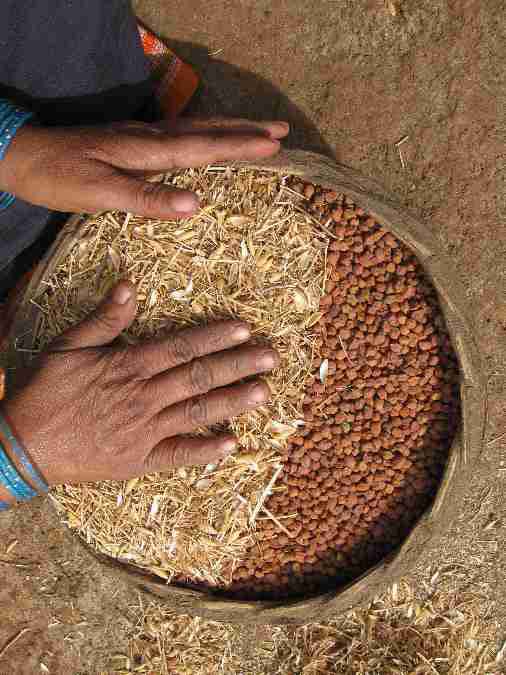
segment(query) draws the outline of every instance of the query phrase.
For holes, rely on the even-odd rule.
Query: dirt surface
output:
[[[504,61],[506,57],[504,3],[500,0],[464,0],[344,1],[256,0],[137,0],[134,5],[145,22],[165,37],[171,38],[180,53],[200,68],[206,83],[193,112],[208,111],[258,118],[281,117],[295,125],[290,145],[320,150],[378,179],[438,235],[442,247],[454,258],[467,289],[470,314],[488,378],[489,403],[485,450],[457,522],[452,525],[442,548],[426,551],[418,568],[454,564],[496,598],[496,618],[503,623],[497,639],[506,638],[506,587],[505,570],[506,486],[506,255],[504,149]],[[109,656],[126,650],[129,608],[136,600],[129,588],[108,573],[58,528],[49,505],[37,503],[0,517],[0,674],[49,672],[57,675],[109,672]],[[409,138],[401,147],[406,168],[402,167],[395,143],[408,134]],[[26,628],[16,643],[2,652],[9,640]],[[17,540],[17,545],[7,553],[8,545]]]

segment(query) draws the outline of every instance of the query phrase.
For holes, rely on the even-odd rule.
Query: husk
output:
[[[297,673],[304,675],[334,674],[344,675],[494,675],[500,672],[502,658],[494,643],[497,636],[497,626],[490,616],[491,601],[480,589],[471,587],[466,577],[449,567],[427,570],[419,588],[415,589],[407,580],[399,581],[364,608],[348,612],[329,621],[305,624],[297,627],[275,626],[250,627],[209,621],[173,613],[162,604],[141,602],[131,610],[129,652],[110,663],[114,673],[169,673],[173,675],[290,675]]]

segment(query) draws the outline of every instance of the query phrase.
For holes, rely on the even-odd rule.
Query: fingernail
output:
[[[132,289],[125,285],[119,285],[114,291],[112,295],[112,301],[117,304],[122,305],[126,304],[132,296]]]
[[[199,205],[199,201],[196,195],[192,193],[182,193],[177,195],[174,199],[173,205],[174,209],[177,213],[186,214],[193,213],[197,209]]]
[[[251,405],[257,405],[264,402],[268,399],[268,394],[265,385],[261,384],[254,384],[250,389],[249,393],[248,400]]]
[[[279,362],[279,358],[276,352],[272,350],[266,350],[258,357],[257,362],[257,367],[261,370],[269,370],[275,368]]]
[[[250,331],[247,325],[243,324],[238,324],[233,328],[232,332],[232,336],[234,340],[240,341],[244,341],[249,339],[251,335]]]
[[[236,449],[237,443],[235,439],[226,439],[221,443],[220,447],[220,451],[223,456],[227,456],[233,452]]]

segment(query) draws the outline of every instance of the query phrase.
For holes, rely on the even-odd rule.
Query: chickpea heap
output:
[[[376,564],[401,543],[432,500],[439,484],[459,419],[458,366],[434,289],[424,274],[414,254],[351,200],[334,192],[293,180],[289,187],[303,196],[302,205],[333,234],[327,256],[328,282],[321,303],[322,316],[317,327],[317,355],[313,364],[313,376],[304,403],[305,425],[283,454],[283,473],[266,506],[288,532],[281,531],[271,519],[258,521],[256,543],[250,550],[247,558],[236,567],[228,593],[238,598],[278,599],[316,592],[352,581]]]

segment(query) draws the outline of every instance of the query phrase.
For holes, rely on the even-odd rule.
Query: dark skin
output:
[[[146,124],[139,122],[123,122],[101,126],[62,128],[42,128],[26,125],[18,131],[0,167],[0,190],[10,192],[27,201],[56,211],[94,213],[98,211],[118,209],[153,218],[181,218],[193,214],[198,207],[198,199],[193,193],[145,180],[146,174],[156,174],[176,168],[198,167],[213,163],[237,160],[257,160],[275,155],[281,149],[279,140],[288,134],[288,125],[283,122],[250,122],[243,120],[187,120]]]
[[[229,435],[191,439],[184,436],[196,428],[223,421],[266,403],[271,392],[258,376],[276,367],[280,359],[273,350],[247,344],[250,337],[249,326],[237,321],[220,322],[175,333],[134,346],[117,346],[116,338],[133,322],[136,310],[135,287],[122,281],[92,315],[57,339],[22,380],[26,383],[17,391],[10,393],[2,409],[26,452],[49,485],[109,479],[122,480],[184,464],[205,464],[217,461],[234,451],[235,439]],[[149,125],[136,122],[76,129],[40,129],[28,126],[21,129],[0,166],[0,188],[30,202],[60,211],[91,212],[109,209],[122,209],[153,218],[176,218],[191,215],[198,207],[198,199],[193,193],[146,181],[146,175],[173,169],[241,159],[252,160],[273,156],[280,148],[279,140],[289,132],[287,124],[276,122],[252,123],[242,120],[202,120]],[[12,502],[7,492],[0,489],[0,498]]]

